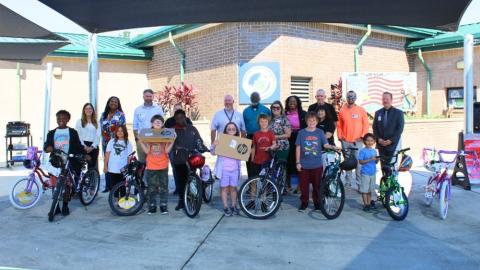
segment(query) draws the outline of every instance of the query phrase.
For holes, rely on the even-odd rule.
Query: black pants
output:
[[[246,162],[247,174],[248,178],[250,178],[256,175],[259,173],[255,174],[255,169],[253,167],[253,163],[250,159],[250,156],[249,158]],[[253,139],[253,134],[248,134],[247,137],[247,139]]]
[[[189,173],[188,168],[186,164],[175,164],[175,168],[177,179],[177,188],[179,199],[178,205],[183,205],[184,204],[183,200],[185,189]]]
[[[396,147],[394,148],[389,148],[387,149],[383,147],[378,147],[378,150],[381,157],[382,155],[381,164],[382,174],[390,173],[389,171],[390,169],[389,164],[391,163],[393,154],[394,154]],[[382,158],[384,157],[388,157],[386,159]]]
[[[108,172],[107,174],[109,179],[110,180],[109,183],[108,190],[112,190],[113,186],[114,186],[118,183],[123,181],[123,175],[120,173],[112,173]]]
[[[98,148],[95,148],[89,153],[88,154],[91,158],[90,162],[89,160],[88,162],[89,168],[93,168],[98,169],[98,158],[99,152]],[[84,141],[84,144],[89,147],[92,146],[93,142],[88,141]]]
[[[263,166],[264,165],[257,164],[253,162],[252,161],[250,165],[251,167],[251,171],[252,175],[250,177],[249,175],[249,179],[251,177],[258,176],[260,173]]]

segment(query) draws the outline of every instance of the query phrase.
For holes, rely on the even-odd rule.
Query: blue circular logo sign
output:
[[[245,72],[242,81],[242,87],[247,95],[250,96],[254,92],[258,92],[262,99],[267,99],[273,95],[277,87],[277,79],[274,72],[269,68],[265,66],[253,66]]]

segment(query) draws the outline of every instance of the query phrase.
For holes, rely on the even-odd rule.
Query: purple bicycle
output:
[[[451,175],[449,175],[448,171],[450,167],[455,165],[456,158],[460,155],[464,155],[464,153],[455,151],[439,150],[428,148],[424,148],[422,152],[422,157],[426,168],[434,173],[429,179],[425,188],[425,203],[428,207],[433,203],[434,198],[438,196],[439,202],[439,215],[441,219],[446,219],[448,211],[448,206],[451,199],[451,192],[452,182]]]

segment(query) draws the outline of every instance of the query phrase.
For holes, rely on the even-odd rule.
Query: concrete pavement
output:
[[[367,213],[361,211],[360,195],[354,191],[348,191],[344,211],[337,220],[327,220],[319,213],[310,210],[305,213],[297,213],[298,201],[297,196],[286,196],[281,208],[272,219],[259,221],[248,219],[243,215],[236,217],[222,217],[220,197],[215,197],[210,205],[203,205],[199,218],[190,219],[181,212],[175,212],[176,197],[170,196],[168,217],[157,214],[149,217],[145,212],[133,217],[118,217],[111,214],[106,194],[100,194],[97,201],[85,209],[77,199],[72,202],[70,216],[56,219],[54,223],[48,223],[46,214],[50,205],[50,194],[46,193],[38,205],[30,210],[16,210],[10,204],[8,197],[10,186],[23,172],[19,170],[0,170],[0,266],[40,269],[111,269],[115,268],[138,269],[348,269],[480,269],[480,212],[478,208],[480,197],[478,190],[466,191],[455,186],[447,219],[443,221],[438,218],[436,201],[430,208],[423,205],[423,187],[428,173],[419,168],[412,171],[414,181],[410,198],[410,209],[407,219],[401,222],[393,221],[383,208]]]

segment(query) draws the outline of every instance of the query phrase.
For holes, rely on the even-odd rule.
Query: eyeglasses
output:
[[[316,95],[316,97],[325,97],[325,95]]]

